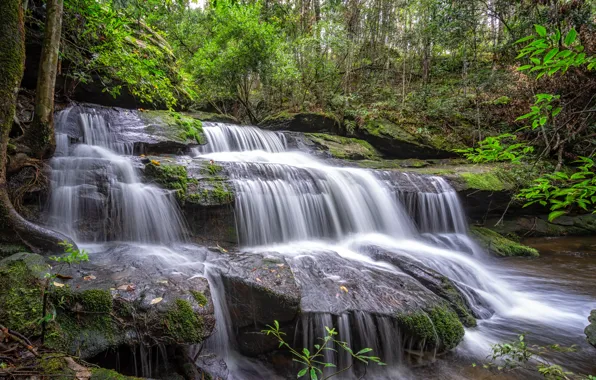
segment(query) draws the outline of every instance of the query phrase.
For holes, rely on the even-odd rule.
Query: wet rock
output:
[[[204,242],[233,244],[237,242],[233,207],[235,198],[233,186],[224,167],[206,160],[182,158],[178,159],[164,156],[148,156],[144,171],[146,182],[154,183],[164,188],[173,190],[185,216],[189,231],[194,240]]]
[[[201,343],[214,330],[213,306],[207,279],[185,275],[167,266],[167,261],[158,259],[172,253],[165,249],[153,247],[143,248],[121,245],[103,251],[90,254],[91,261],[70,267],[55,264],[52,273],[60,273],[59,278],[51,279],[48,294],[48,310],[54,310],[54,317],[48,324],[45,343],[48,347],[85,358],[90,358],[106,350],[123,345],[172,345]],[[0,297],[0,317],[10,328],[30,336],[40,335],[40,325],[29,323],[41,315],[42,302],[40,295],[45,282],[45,273],[50,273],[50,268],[43,257],[34,254],[20,253],[0,261],[0,269],[3,293]],[[203,268],[195,267],[198,272]]]
[[[368,252],[372,254],[375,259],[382,260],[390,262],[402,270],[402,271],[420,282],[423,286],[448,302],[450,306],[457,314],[464,326],[469,327],[477,326],[475,317],[481,317],[474,314],[465,298],[460,291],[450,279],[425,266],[420,262],[404,256],[394,255],[381,249],[374,247],[369,247]]]
[[[590,323],[585,329],[584,332],[586,334],[588,342],[593,346],[596,348],[596,309],[591,311],[590,316],[587,318]]]
[[[474,226],[470,228],[470,233],[481,246],[485,248],[491,253],[497,256],[505,257],[518,256],[522,256],[535,257],[539,256],[538,250],[521,244],[506,238],[498,233],[487,228]]]

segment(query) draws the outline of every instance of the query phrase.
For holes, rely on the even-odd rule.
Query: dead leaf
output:
[[[65,286],[65,284],[54,281],[53,284],[54,286],[59,287],[60,287],[60,288]]]
[[[152,160],[150,161],[153,165],[157,166],[160,166],[160,162],[156,160]]]
[[[256,280],[258,282],[262,282],[260,278],[257,277]]]
[[[161,280],[159,281],[158,282],[158,283],[163,284],[168,284],[168,281],[166,280]]]
[[[116,289],[121,290],[130,291],[134,291],[136,287],[134,284],[125,284],[120,286]]]
[[[154,298],[153,301],[152,299],[150,303],[151,305],[156,304],[162,301],[164,299],[161,297],[156,297],[158,298]]]
[[[78,380],[87,380],[91,378],[91,372],[88,368],[81,365],[77,363],[70,357],[66,357],[65,360],[67,363],[68,368],[75,372],[74,377]]]
[[[82,278],[84,279],[82,280],[87,281],[94,280],[97,278],[93,275],[89,275]]]
[[[56,274],[56,278],[58,278],[64,280],[68,280],[73,279],[73,277],[68,275]]]
[[[340,286],[340,290],[344,291],[344,292],[348,293],[348,291],[347,287],[343,286]]]

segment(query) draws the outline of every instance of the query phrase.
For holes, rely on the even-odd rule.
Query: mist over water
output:
[[[464,340],[451,355],[456,366],[468,366],[471,362],[484,359],[493,343],[516,338],[518,333],[527,332],[541,343],[580,344],[587,316],[596,303],[596,294],[576,294],[571,290],[562,291],[556,281],[544,282],[537,271],[520,271],[490,257],[468,237],[466,218],[456,193],[443,178],[333,166],[306,153],[290,151],[283,133],[219,123],[204,123],[207,144],[193,150],[198,159],[215,161],[226,166],[236,189],[235,216],[242,255],[265,253],[286,259],[301,289],[301,311],[293,343],[310,346],[323,334],[325,326],[335,326],[341,339],[355,348],[369,347],[389,365],[385,368],[372,368],[366,379],[425,378],[435,375],[411,370],[404,359],[410,347],[402,339],[394,319],[389,317],[402,290],[396,288],[395,283],[418,283],[398,267],[402,260],[421,264],[449,278],[462,293],[478,321],[478,326],[466,329]],[[201,363],[230,380],[273,378],[278,376],[256,361],[240,355],[237,350],[221,275],[226,266],[222,258],[207,254],[204,265],[192,265],[194,248],[184,245],[185,222],[171,193],[152,185],[143,184],[131,159],[133,147],[122,141],[105,116],[87,109],[66,109],[57,118],[57,151],[52,163],[52,192],[50,204],[50,224],[81,242],[127,241],[149,244],[147,250],[168,270],[181,270],[187,276],[205,276],[209,281],[217,323],[216,331],[201,348],[216,354],[217,360]],[[591,369],[583,352],[569,357],[573,368],[588,373]],[[350,366],[352,358],[345,354],[329,355],[326,359],[342,367]],[[86,215],[99,214],[104,221],[100,226],[85,226]],[[74,127],[80,129],[80,139],[72,139],[66,132]],[[361,374],[356,366],[342,378],[358,378]],[[341,285],[349,289],[350,297],[337,297]]]

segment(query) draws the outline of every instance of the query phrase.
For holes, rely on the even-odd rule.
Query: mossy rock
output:
[[[455,157],[455,154],[448,150],[445,150],[434,145],[432,141],[421,135],[414,135],[402,126],[383,118],[372,118],[356,126],[352,132],[347,134],[367,141],[387,158],[407,159],[414,158],[418,159]]]
[[[519,256],[536,257],[540,255],[537,250],[506,238],[498,233],[487,228],[474,226],[470,228],[470,233],[481,246],[485,248],[490,252],[495,255],[503,257]]]
[[[331,113],[315,112],[303,112],[299,113],[283,112],[268,117],[258,124],[260,127],[271,130],[284,130],[309,133],[339,133],[341,130],[341,124],[337,117]]]
[[[590,344],[596,348],[596,309],[591,311],[590,316],[587,318],[590,323],[585,329],[584,332],[586,334],[587,340]]]
[[[233,124],[240,124],[239,120],[233,116],[226,114],[215,113],[200,111],[191,111],[183,114],[205,122],[217,122]]]
[[[127,376],[121,374],[113,370],[106,369],[102,368],[92,368],[91,371],[91,376],[90,380],[134,380],[139,378]]]
[[[0,261],[0,307],[0,320],[5,326],[26,336],[33,336],[41,333],[41,327],[37,322],[42,314],[42,303],[41,290],[45,273],[49,272],[49,267],[40,255],[28,253],[18,253]]]
[[[173,142],[185,145],[190,143],[205,144],[205,139],[202,127],[202,122],[192,115],[171,111],[145,110],[137,114],[146,125],[146,132],[151,135],[159,136]]]
[[[440,352],[449,350],[457,346],[464,336],[464,328],[456,313],[446,306],[437,306],[427,311],[420,310],[398,315],[397,320],[399,327],[404,331],[404,336],[408,339],[418,348],[426,350],[430,348],[437,348]]]
[[[500,174],[493,172],[464,172],[459,174],[464,181],[468,189],[487,191],[499,191],[512,190],[515,186]]]
[[[309,138],[320,147],[328,151],[333,157],[341,159],[360,160],[366,159],[369,160],[374,160],[380,158],[379,153],[366,141],[354,138],[343,137],[335,135],[316,133],[305,134]]]
[[[151,180],[165,188],[173,190],[176,190],[177,197],[181,199],[185,199],[188,186],[190,180],[186,169],[184,166],[168,162],[161,160],[153,159],[146,165],[144,170],[145,176],[151,178]]]

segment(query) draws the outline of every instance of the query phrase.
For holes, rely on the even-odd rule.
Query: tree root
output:
[[[25,219],[15,210],[10,199],[6,188],[0,188],[0,224],[6,232],[12,230],[16,234],[17,240],[21,242],[31,249],[34,253],[46,253],[44,252],[55,253],[62,252],[63,250],[59,243],[66,241],[76,247],[76,245],[72,239],[60,233],[35,224]]]

